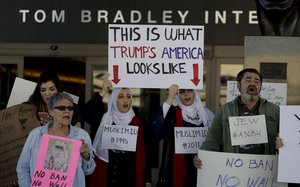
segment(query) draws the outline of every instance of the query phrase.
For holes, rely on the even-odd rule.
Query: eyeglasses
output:
[[[74,106],[66,106],[60,105],[62,106],[56,106],[52,108],[59,110],[60,111],[65,111],[67,109],[69,111],[73,111],[74,110]]]

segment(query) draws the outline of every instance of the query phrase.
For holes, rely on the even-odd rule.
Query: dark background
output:
[[[0,22],[1,26],[0,33],[0,42],[23,42],[46,43],[107,43],[107,29],[108,23],[97,23],[97,14],[98,10],[104,10],[108,11],[108,22],[118,24],[150,24],[148,21],[147,12],[151,10],[151,20],[156,20],[156,24],[166,24],[162,20],[163,11],[172,11],[172,18],[169,19],[173,22],[168,24],[201,25],[205,25],[205,44],[218,45],[243,45],[245,35],[260,35],[258,24],[250,24],[248,20],[249,18],[249,11],[256,11],[255,0],[228,0],[224,1],[218,0],[153,0],[149,1],[143,0],[83,0],[8,0],[0,0]],[[56,23],[51,21],[52,17],[52,10],[60,11],[65,9],[65,23]],[[142,20],[138,23],[130,23],[130,10],[136,10],[142,12]],[[215,11],[226,12],[227,16],[226,23],[215,23]],[[81,23],[81,10],[90,10],[92,19],[90,23]],[[44,22],[40,23],[36,22],[34,18],[36,10],[43,10],[46,14],[46,18]],[[177,11],[185,11],[189,11],[186,21],[182,24]],[[124,18],[124,22],[120,21],[113,22],[117,11],[121,12]],[[231,11],[244,11],[239,17],[239,23],[235,24],[235,16]],[[26,22],[22,22],[22,15],[19,10],[30,10],[26,17]],[[205,24],[205,11],[209,11],[209,23]]]

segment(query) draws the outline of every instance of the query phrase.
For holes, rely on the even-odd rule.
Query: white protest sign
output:
[[[191,89],[201,89],[203,86],[203,67],[204,45],[204,27],[191,25],[151,25],[109,24],[108,71],[110,75],[109,79],[112,80],[114,87],[149,88],[168,88],[173,84],[177,84],[180,88]]]
[[[208,127],[175,127],[174,133],[175,141],[175,153],[178,154],[196,154],[200,148],[207,135],[208,131]]]
[[[136,147],[138,131],[138,127],[136,126],[127,126],[109,125],[105,125],[103,129],[103,134],[101,143],[102,145],[101,147],[104,149],[110,149],[126,151],[131,151],[135,152],[136,151]]]
[[[262,83],[262,88],[260,94],[261,97],[266,99],[269,101],[274,103],[278,105],[286,105],[287,101],[287,83]],[[230,102],[231,101],[235,98],[241,94],[237,88],[237,82],[235,81],[227,81],[227,93],[226,102]]]
[[[7,104],[6,108],[20,104],[24,102],[27,102],[30,97],[34,91],[37,85],[37,83],[24,79],[17,77],[16,77],[11,93],[10,97]],[[75,95],[65,92],[66,93],[70,95],[74,101],[74,103],[78,104],[79,97]]]
[[[63,93],[67,93],[69,96],[70,94],[70,96],[73,100],[74,103],[78,104],[79,100],[79,97],[70,93],[66,92]]]
[[[300,183],[300,172],[299,174],[300,162],[299,158],[300,152],[300,106],[280,106],[280,126],[279,135],[283,142],[284,146],[279,149],[278,177],[278,181],[296,183]]]
[[[7,108],[8,108],[15,105],[20,104],[24,102],[28,101],[29,98],[34,91],[35,87],[36,87],[37,83],[30,81],[17,77],[16,76],[15,81],[8,101]]]
[[[256,115],[252,116],[243,116],[229,117],[229,122],[231,138],[232,145],[239,145],[252,144],[267,143],[268,141],[266,124],[265,115]]]
[[[198,169],[197,183],[197,187],[287,187],[287,183],[281,183],[277,182],[277,161],[278,159],[276,155],[261,155],[241,154],[214,152],[199,150],[198,156],[201,158],[203,165],[201,169]]]

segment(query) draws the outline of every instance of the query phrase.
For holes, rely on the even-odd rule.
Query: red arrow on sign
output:
[[[200,81],[198,73],[198,64],[193,64],[193,79],[190,80],[197,86],[198,85]]]
[[[121,80],[118,78],[118,69],[119,71],[118,65],[113,65],[113,78],[112,80],[115,84],[119,84],[117,83]]]

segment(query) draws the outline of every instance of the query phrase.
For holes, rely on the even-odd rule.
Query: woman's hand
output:
[[[196,168],[201,169],[202,167],[202,162],[200,158],[196,155],[195,154],[193,161],[194,165]]]
[[[40,123],[43,125],[47,124],[51,119],[52,121],[52,118],[48,112],[38,112],[38,115],[40,119]]]
[[[164,101],[170,105],[172,105],[173,101],[174,100],[177,93],[178,93],[179,87],[178,85],[174,84],[172,84],[169,88],[168,93],[168,97],[166,101]]]
[[[83,158],[83,159],[88,160],[90,159],[89,149],[88,145],[83,141],[85,140],[81,140],[82,142],[82,144],[80,148],[80,153]]]
[[[101,94],[99,95],[103,97],[108,93],[109,89],[113,88],[112,87],[112,83],[111,80],[108,80],[109,74],[105,75],[103,83],[101,92],[98,94]]]
[[[275,141],[276,149],[278,149],[282,147],[283,147],[282,139],[278,136],[277,136]]]

